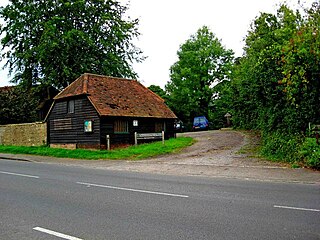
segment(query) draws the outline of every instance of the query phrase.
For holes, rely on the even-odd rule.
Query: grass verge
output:
[[[245,154],[249,157],[256,158],[260,158],[261,140],[260,132],[259,131],[249,130],[241,130],[240,132],[246,136],[247,140],[246,142],[237,153],[240,154]]]
[[[103,150],[92,150],[78,149],[72,150],[51,148],[46,146],[35,147],[13,146],[6,146],[0,145],[0,153],[23,154],[55,157],[62,158],[86,159],[90,160],[107,159],[113,160],[122,159],[135,160],[153,157],[160,155],[179,152],[184,148],[193,144],[194,142],[193,138],[187,137],[180,137],[178,138],[166,140],[164,145],[162,142],[156,142],[134,146],[122,149],[117,149],[109,151]]]

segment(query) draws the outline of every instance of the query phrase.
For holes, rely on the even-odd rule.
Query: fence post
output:
[[[165,144],[165,140],[164,142],[165,138],[164,131],[162,131],[162,143]]]
[[[134,138],[135,146],[137,146],[137,132],[134,132]]]
[[[106,135],[107,145],[107,150],[110,151],[110,135]]]

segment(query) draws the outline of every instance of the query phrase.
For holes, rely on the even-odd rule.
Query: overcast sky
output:
[[[120,0],[125,3],[129,2],[130,6],[128,14],[131,18],[140,18],[139,31],[141,35],[135,43],[144,53],[147,58],[144,62],[132,65],[139,76],[138,80],[143,83],[147,87],[152,84],[161,86],[163,88],[169,80],[169,69],[177,60],[177,53],[179,46],[185,42],[193,34],[201,27],[207,25],[227,49],[231,49],[235,52],[236,56],[241,56],[244,44],[243,40],[246,35],[252,21],[261,12],[275,13],[277,6],[284,0],[196,0]],[[8,85],[9,78],[6,70],[0,70],[0,86]],[[299,0],[287,0],[292,7]],[[300,2],[306,2],[305,6],[310,6],[311,0],[303,0]],[[9,1],[5,0],[0,0],[1,5],[5,5]]]

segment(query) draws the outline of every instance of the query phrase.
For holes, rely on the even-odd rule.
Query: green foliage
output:
[[[226,118],[224,117],[226,113],[233,113],[231,97],[232,91],[231,93],[230,82],[229,80],[224,80],[213,87],[213,97],[211,102],[210,103],[210,109],[208,117],[209,117],[210,121],[210,127],[213,129],[218,129],[222,128],[226,126]]]
[[[236,127],[251,129],[260,129],[265,133],[278,131],[290,135],[306,131],[309,122],[314,122],[320,118],[320,84],[319,80],[320,64],[320,36],[319,32],[320,18],[319,4],[315,2],[311,9],[307,11],[305,17],[301,16],[298,11],[294,12],[284,5],[280,6],[276,15],[262,13],[253,23],[246,39],[245,55],[240,59],[234,68],[231,84],[233,108],[233,121]]]
[[[165,100],[169,99],[168,98],[168,96],[165,91],[166,90],[164,90],[159,86],[155,85],[151,85],[147,88],[150,90],[155,93],[159,96]]]
[[[73,150],[50,148],[45,146],[39,147],[6,146],[0,145],[0,153],[24,154],[28,154],[35,155],[56,157],[63,158],[86,159],[91,160],[106,159],[126,159],[135,160],[147,158],[156,156],[164,154],[173,153],[177,152],[184,148],[193,144],[194,140],[189,137],[181,137],[167,140],[164,145],[160,142],[155,142],[147,144],[143,144],[136,146],[132,146],[127,148],[108,151],[102,150],[91,150],[79,149]]]
[[[261,152],[262,156],[266,157],[272,160],[279,161],[277,160],[284,161],[290,163],[294,163],[300,161],[300,155],[298,154],[300,146],[303,140],[303,138],[299,135],[291,135],[285,134],[278,132],[275,132],[262,135],[262,145]]]
[[[208,116],[210,111],[210,103],[214,94],[213,86],[218,83],[228,79],[232,65],[233,53],[231,50],[226,50],[214,34],[205,26],[198,30],[196,34],[191,36],[185,43],[181,45],[177,53],[179,59],[175,64],[171,66],[170,73],[170,80],[166,86],[166,90],[169,94],[168,105],[187,126],[191,122],[196,115],[203,115]]]
[[[231,78],[229,99],[232,103],[233,125],[238,128],[261,130],[263,135],[262,154],[267,157],[292,163],[301,162],[302,157],[299,151],[309,123],[317,123],[320,118],[320,42],[320,3],[315,1],[310,9],[305,9],[304,15],[290,9],[285,5],[280,6],[276,14],[261,13],[253,22],[246,38],[245,54],[235,64]],[[307,166],[318,167],[314,155],[304,152]],[[312,151],[307,146],[306,151]]]
[[[279,161],[277,160],[284,161],[290,163],[294,165],[302,165],[316,169],[320,169],[320,145],[317,144],[315,138],[305,138],[300,135],[285,135],[282,133],[277,132],[263,136],[263,142],[261,152],[263,156],[269,159]]]
[[[317,169],[320,169],[320,145],[317,144],[315,138],[306,138],[301,147],[299,152],[301,155],[304,163],[309,167]]]
[[[52,0],[48,1],[38,0],[10,0],[9,4],[5,7],[0,8],[0,17],[4,20],[4,24],[0,28],[2,51],[2,57],[7,59],[7,66],[14,75],[13,82],[28,85],[43,83],[60,88],[65,87],[85,72],[89,72],[119,77],[137,77],[130,64],[134,61],[142,61],[141,51],[133,45],[132,40],[139,35],[137,30],[138,20],[125,17],[127,6],[122,6],[118,1],[110,0],[87,1],[83,0]]]
[[[8,124],[21,123],[32,122],[38,120],[37,109],[40,100],[36,93],[36,89],[25,90],[18,86],[14,87],[4,87],[0,92],[0,124]]]

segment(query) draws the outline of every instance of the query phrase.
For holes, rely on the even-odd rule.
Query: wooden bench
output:
[[[137,133],[136,131],[134,135],[135,139],[135,145],[139,144],[138,143],[138,140],[149,140],[162,139],[163,145],[164,143],[164,131],[160,132],[162,133]]]

